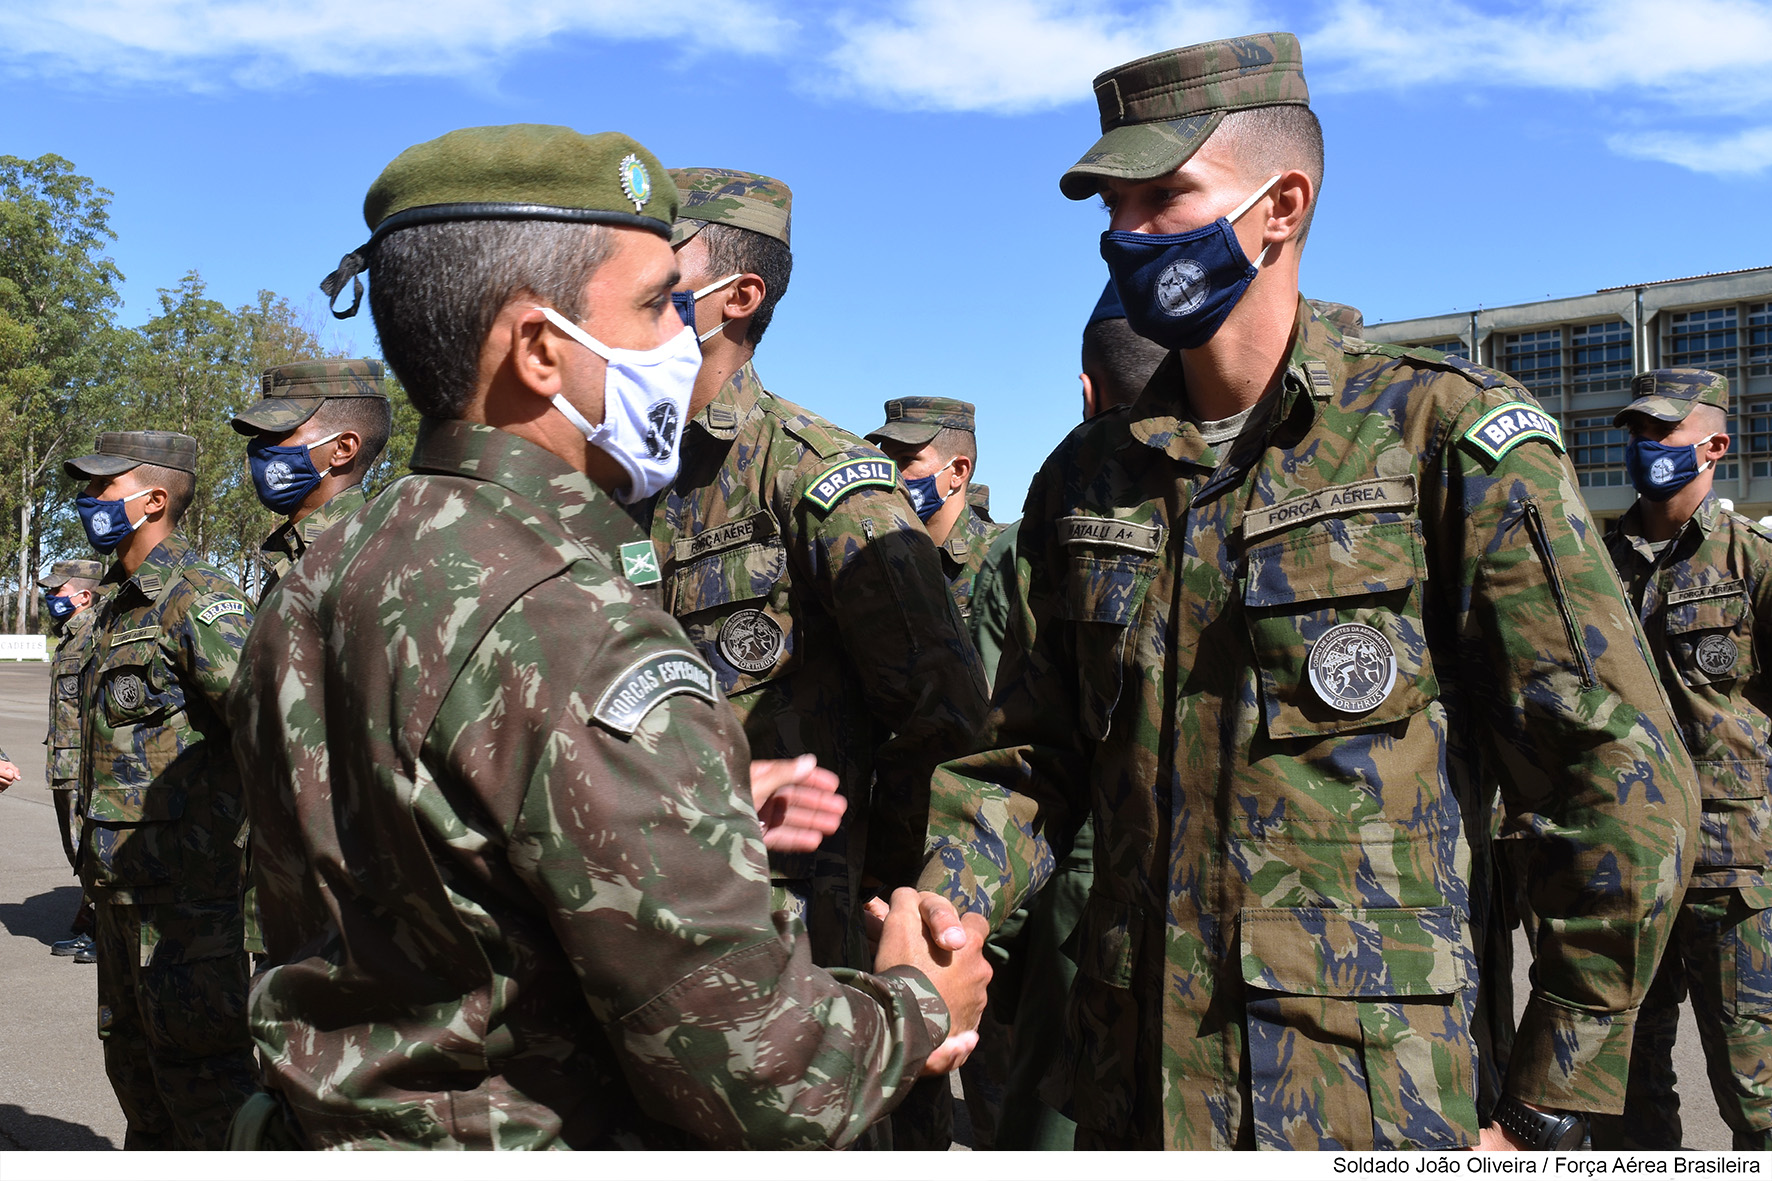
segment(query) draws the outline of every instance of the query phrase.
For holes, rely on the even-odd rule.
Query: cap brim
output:
[[[1084,200],[1101,192],[1105,179],[1148,180],[1171,173],[1191,157],[1223,120],[1224,111],[1211,111],[1176,120],[1124,125],[1108,130],[1085,155],[1062,176],[1059,183],[1062,194],[1072,200]]]
[[[51,575],[40,577],[37,581],[38,586],[45,590],[54,590],[66,584],[70,579]]]
[[[74,479],[89,479],[101,477],[112,477],[122,474],[142,465],[144,461],[128,457],[105,454],[93,454],[65,461],[63,466],[65,475]]]
[[[261,433],[286,434],[309,420],[321,406],[323,399],[265,399],[236,415],[232,421],[233,429],[243,435]]]
[[[930,442],[942,430],[941,425],[899,421],[893,421],[869,433],[865,438],[871,442],[886,440],[916,446],[923,446]]]
[[[1665,422],[1680,422],[1691,413],[1693,407],[1699,403],[1695,400],[1688,401],[1657,396],[1649,396],[1632,402],[1617,413],[1612,421],[1615,427],[1623,426],[1628,415],[1636,413]]]
[[[678,220],[672,224],[670,236],[670,247],[676,249],[699,233],[709,222],[704,220],[690,219],[685,218]]]

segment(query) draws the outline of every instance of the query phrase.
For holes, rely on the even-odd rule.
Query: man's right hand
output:
[[[0,791],[4,791],[20,778],[20,771],[16,765],[8,761],[0,760]]]
[[[959,946],[940,946],[926,934],[934,917],[930,913],[936,902],[948,905],[936,895],[921,895],[910,887],[894,889],[880,936],[875,965],[876,972],[906,964],[919,969],[933,982],[950,1014],[950,1037],[930,1058],[924,1069],[925,1075],[943,1073],[958,1066],[976,1043],[976,1028],[984,1007],[991,970],[982,950],[989,929],[982,917],[969,914],[942,927],[942,942]]]

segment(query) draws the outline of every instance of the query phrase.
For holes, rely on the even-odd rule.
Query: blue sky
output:
[[[1015,516],[1032,471],[1077,416],[1077,337],[1106,276],[1096,245],[1105,216],[1094,202],[1064,201],[1055,180],[1097,133],[1089,80],[1102,69],[1163,48],[1269,28],[1297,31],[1327,143],[1327,175],[1302,274],[1306,294],[1356,304],[1373,321],[1504,304],[1692,273],[1772,264],[1767,202],[1772,131],[1772,5],[1731,0],[1567,0],[1539,5],[1413,0],[1081,4],[1042,0],[798,4],[767,0],[684,6],[625,0],[303,0],[94,0],[0,11],[0,152],[28,157],[54,151],[112,191],[127,324],[149,316],[156,291],[195,267],[225,303],[246,303],[261,286],[312,306],[340,346],[375,352],[368,314],[330,328],[314,284],[367,235],[359,211],[367,184],[401,149],[459,126],[539,121],[634,134],[668,164],[729,166],[774,174],[795,189],[795,279],[757,360],[766,384],[860,434],[878,424],[886,397],[935,392],[979,403],[982,480],[992,484],[999,520]]]

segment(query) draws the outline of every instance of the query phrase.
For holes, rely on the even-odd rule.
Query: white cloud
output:
[[[691,50],[716,48],[744,53],[773,52],[793,32],[794,23],[772,10],[769,0],[726,0],[687,17],[680,7],[643,0],[429,0],[423,5],[397,0],[94,0],[80,3],[29,3],[0,7],[0,56],[23,68],[102,80],[173,81],[203,89],[224,78],[242,86],[274,86],[301,76],[465,75],[482,71],[564,35],[674,41]]]
[[[1746,175],[1760,172],[1772,165],[1772,127],[1761,126],[1744,130],[1734,135],[1719,137],[1693,136],[1667,132],[1621,134],[1608,137],[1607,146],[1620,155],[1665,162],[1694,171],[1720,175]]]

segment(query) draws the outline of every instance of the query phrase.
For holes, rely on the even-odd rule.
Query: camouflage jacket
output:
[[[81,727],[81,671],[93,651],[94,625],[99,613],[96,604],[79,612],[58,628],[61,636],[53,658],[48,732],[45,741],[48,751],[45,773],[52,789],[78,787],[82,738]],[[94,598],[98,599],[100,591],[95,587]]]
[[[1701,805],[1699,849],[1692,887],[1741,887],[1755,907],[1772,907],[1772,891],[1764,877],[1772,818],[1767,793],[1772,744],[1772,680],[1760,666],[1761,657],[1772,658],[1772,535],[1748,518],[1722,508],[1710,495],[1657,559],[1642,535],[1640,506],[1633,506],[1615,526],[1607,544],[1640,618],[1675,717],[1696,769]]]
[[[246,815],[222,705],[253,618],[242,591],[217,570],[195,562],[182,536],[174,533],[153,549],[132,577],[114,563],[102,583],[110,596],[94,610],[93,650],[80,678],[83,734],[80,774],[80,874],[94,900],[128,904],[203,903],[216,943],[182,951],[191,960],[240,948],[240,895],[243,884]]]
[[[252,767],[253,857],[270,967],[254,988],[250,1018],[271,1085],[289,1101],[313,1146],[473,1147],[803,1146],[847,1143],[896,1103],[946,1029],[945,1008],[923,974],[907,969],[879,975],[814,969],[794,923],[772,916],[764,843],[749,797],[744,734],[676,623],[617,573],[621,545],[647,544],[628,516],[588,480],[533,444],[484,426],[425,420],[406,477],[321,538],[266,602],[230,703],[240,764]]]
[[[1221,460],[1184,418],[1179,357],[1170,357],[1135,403],[1075,429],[1035,476],[1018,534],[1031,650],[1007,649],[979,752],[937,774],[925,885],[996,921],[1051,870],[1051,847],[1093,812],[1097,874],[1078,935],[1080,976],[1070,998],[1065,1089],[1078,1123],[1101,1141],[1153,1147],[1453,1147],[1475,1140],[1468,834],[1459,798],[1466,747],[1477,747],[1500,780],[1513,834],[1537,845],[1530,895],[1545,931],[1511,1065],[1509,1091],[1552,1108],[1619,1111],[1635,1010],[1651,980],[1696,843],[1690,767],[1624,598],[1547,418],[1505,377],[1434,352],[1343,340],[1303,305],[1274,414]]]
[[[990,548],[1005,527],[992,521],[969,501],[962,509],[949,534],[939,548],[944,572],[956,605],[970,632],[975,584]]]
[[[360,485],[354,485],[340,491],[312,513],[295,522],[286,521],[273,532],[260,547],[261,563],[266,571],[261,601],[280,580],[285,577],[315,539],[367,503],[366,495]]]
[[[816,854],[773,858],[775,876],[811,902],[807,919],[817,963],[855,966],[869,962],[858,916],[865,874],[891,885],[910,884],[920,865],[929,776],[937,763],[965,752],[987,706],[983,675],[954,608],[936,550],[912,510],[891,462],[863,441],[765,390],[747,364],[685,430],[681,475],[653,504],[651,534],[663,574],[663,602],[713,668],[759,759],[811,753],[838,775],[851,804],[842,828]]]
[[[984,666],[987,681],[994,686],[1003,651],[1012,642],[1020,642],[1013,611],[1016,601],[1019,521],[1002,526],[982,561],[973,585],[969,622],[969,634]]]

